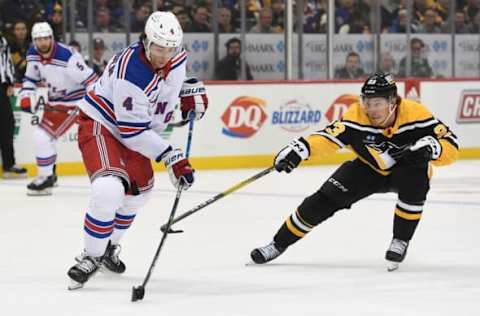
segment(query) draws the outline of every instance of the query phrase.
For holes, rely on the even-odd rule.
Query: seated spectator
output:
[[[473,20],[469,25],[470,33],[474,33],[479,34],[480,32],[480,11],[479,11]]]
[[[235,31],[232,22],[232,14],[230,9],[226,7],[220,7],[218,11],[218,29],[219,33],[234,33]]]
[[[187,27],[187,32],[200,32],[204,33],[211,32],[211,29],[209,24],[208,23],[208,11],[206,7],[202,6],[198,6],[194,11],[193,15],[193,19],[188,28]]]
[[[63,41],[64,34],[63,33],[64,29],[63,24],[63,9],[61,5],[57,3],[53,6],[53,10],[52,12],[48,17],[48,21],[51,26],[53,30],[54,36],[55,41]]]
[[[272,10],[269,8],[264,8],[260,11],[259,18],[259,19],[256,25],[250,29],[251,34],[252,33],[274,33],[277,31],[273,28],[272,23]]]
[[[131,31],[134,32],[143,32],[145,25],[146,22],[148,18],[152,12],[151,6],[149,4],[145,3],[135,9],[135,11],[134,15],[131,20],[132,22],[131,27]]]
[[[464,11],[469,22],[473,21],[474,20],[476,15],[480,12],[480,4],[478,0],[467,0],[466,3],[467,4],[463,7],[463,11]]]
[[[336,6],[335,11],[335,29],[337,33],[338,31],[342,25],[346,24],[349,17],[353,12],[355,8],[356,1],[354,0],[340,0],[338,5]]]
[[[354,52],[350,52],[346,58],[345,65],[341,68],[337,69],[335,72],[335,79],[360,79],[364,77],[365,73],[361,66],[360,57],[358,53]]]
[[[106,47],[104,41],[100,38],[95,38],[93,41],[93,52],[92,61],[91,65],[96,74],[100,77],[104,71],[106,66],[108,62],[104,57],[105,51],[106,51]]]
[[[439,19],[438,15],[436,11],[432,9],[427,9],[425,12],[424,18],[417,29],[417,33],[440,33],[443,31],[442,30],[439,24]]]
[[[408,17],[408,13],[406,9],[401,9],[398,11],[398,15],[397,17],[393,22],[390,28],[389,27],[389,32],[394,33],[406,33],[407,23]],[[411,31],[412,33],[416,33],[417,29],[417,26],[411,21],[410,25]]]
[[[33,15],[43,9],[39,3],[39,1],[33,0],[6,0],[2,1],[0,0],[0,21],[3,21],[5,29],[9,29],[16,21],[21,20],[31,22]]]
[[[415,77],[433,77],[433,71],[429,64],[428,60],[424,55],[424,49],[425,45],[423,41],[418,38],[412,38],[410,43],[411,59],[411,71],[410,76]],[[406,74],[407,57],[405,57],[400,60],[398,77],[406,77],[407,73]]]
[[[284,28],[284,9],[285,5],[283,0],[272,0],[271,2],[272,18],[272,27],[274,27],[275,28],[277,32],[283,32]],[[305,5],[307,5],[309,1],[305,1]]]
[[[185,32],[187,31],[190,24],[190,18],[187,12],[183,10],[177,11],[175,14],[183,31]]]
[[[379,70],[384,73],[389,73],[393,75],[395,75],[395,61],[392,55],[388,52],[384,52],[380,54]]]
[[[256,15],[258,14],[259,6],[255,4],[249,5],[249,1],[245,1],[246,9],[246,20],[245,22],[247,31],[253,27],[257,22],[257,18]],[[232,11],[232,15],[234,23],[234,26],[236,30],[240,30],[241,28],[241,15],[240,8],[239,6],[241,2],[237,1]]]
[[[465,12],[461,11],[457,11],[455,14],[454,27],[455,28],[454,32],[458,34],[463,34],[470,33],[471,29],[470,25],[468,25],[466,19]],[[446,32],[450,32],[450,28],[449,27],[446,31]]]
[[[77,52],[80,54],[82,54],[82,48],[80,42],[79,42],[75,40],[72,40],[67,44],[71,47]]]
[[[224,58],[220,60],[216,67],[215,76],[215,80],[236,80],[241,79],[241,41],[237,38],[232,38],[227,41],[225,45],[227,50],[227,54]],[[253,80],[249,65],[246,63],[246,80]]]
[[[26,61],[26,54],[28,50],[30,43],[28,31],[26,22],[22,20],[14,22],[12,29],[12,36],[10,40],[9,40],[11,56],[15,71],[15,76],[16,82],[22,83],[23,79],[26,69],[27,62]]]
[[[346,33],[355,34],[371,34],[370,24],[368,20],[365,20],[363,14],[359,11],[355,11],[351,14],[350,14],[345,24],[342,25],[339,29],[338,33],[341,34],[348,34]]]
[[[110,10],[106,7],[100,7],[96,9],[95,26],[95,31],[98,32],[113,32],[116,30],[111,24]]]

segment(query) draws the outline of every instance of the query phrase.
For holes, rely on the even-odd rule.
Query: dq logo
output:
[[[343,115],[352,104],[360,101],[358,96],[354,95],[344,94],[337,98],[333,103],[327,110],[325,114],[325,116],[328,120],[330,122],[341,119]]]
[[[226,127],[223,128],[222,133],[231,137],[246,138],[253,136],[263,125],[267,118],[265,111],[266,103],[264,100],[258,98],[247,96],[241,96],[233,101],[227,108],[221,117],[222,120]]]

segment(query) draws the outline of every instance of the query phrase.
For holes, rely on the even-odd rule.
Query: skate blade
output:
[[[83,288],[84,284],[82,283],[77,282],[71,279],[70,278],[70,283],[67,288],[68,288],[68,290],[72,291],[77,290]]]
[[[3,173],[2,178],[5,179],[11,180],[14,179],[26,179],[27,177],[27,173],[23,174],[7,173]]]
[[[49,189],[45,189],[40,191],[30,190],[28,188],[27,192],[27,195],[30,196],[47,196],[52,195],[52,191],[50,187]]]
[[[397,262],[388,262],[387,267],[387,271],[390,272],[397,270],[399,267],[399,263]]]

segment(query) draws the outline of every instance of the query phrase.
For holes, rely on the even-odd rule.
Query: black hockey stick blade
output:
[[[144,297],[145,293],[145,289],[143,285],[138,285],[140,286],[134,287],[136,286],[132,287],[132,293],[131,300],[132,302],[136,302],[138,300],[142,300]]]

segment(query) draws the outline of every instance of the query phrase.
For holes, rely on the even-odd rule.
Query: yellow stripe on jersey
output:
[[[414,214],[405,212],[397,208],[395,210],[395,214],[400,217],[407,220],[419,220],[421,217],[422,213],[416,213]]]
[[[458,148],[457,148],[448,141],[444,139],[440,139],[440,143],[442,147],[442,152],[440,156],[437,160],[433,161],[432,162],[433,165],[438,166],[442,166],[451,164],[458,159],[459,155],[459,153]]]
[[[334,153],[340,149],[339,145],[324,136],[314,134],[307,137],[306,139],[310,146],[310,157],[315,158],[320,158]]]
[[[289,230],[295,235],[298,237],[304,237],[305,235],[305,233],[304,233],[299,230],[293,225],[291,221],[291,217],[289,215],[289,217],[286,221],[286,225]]]

